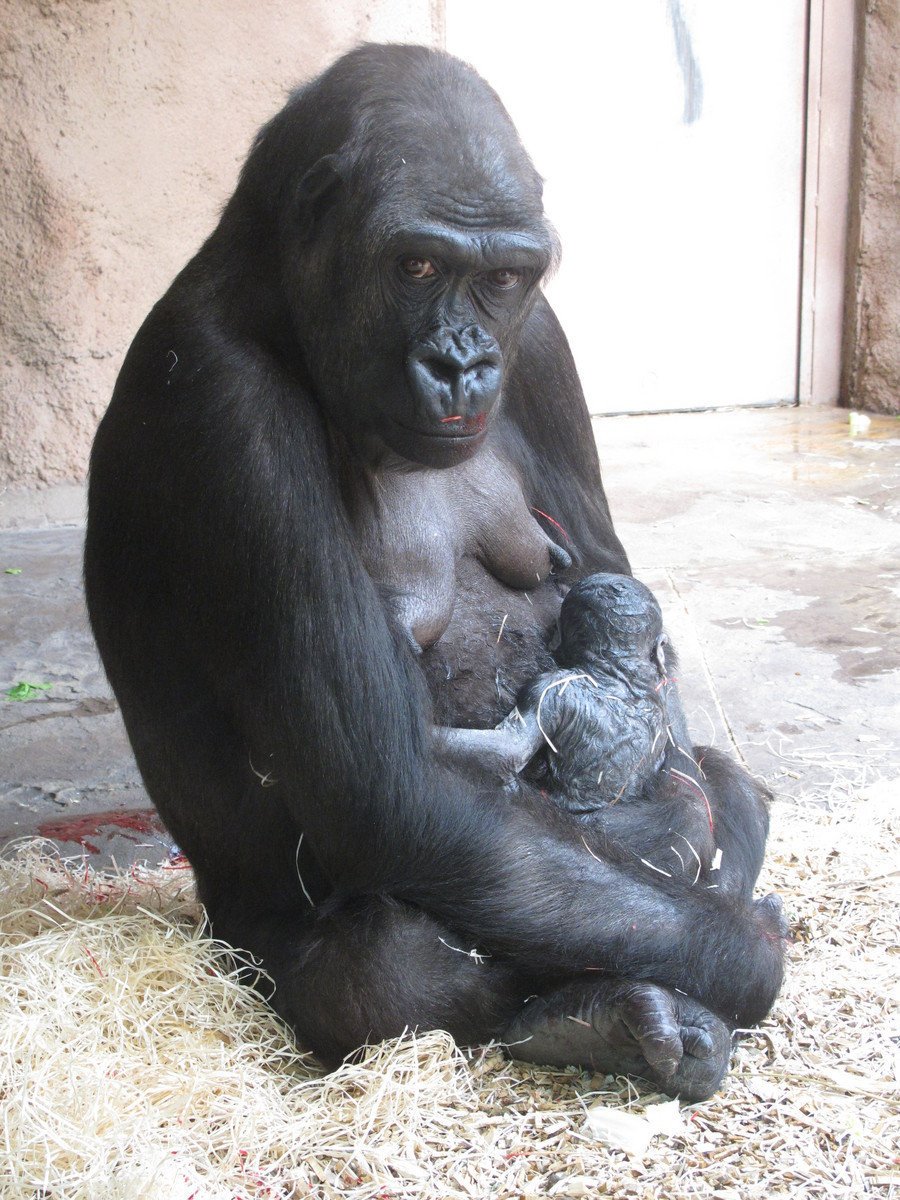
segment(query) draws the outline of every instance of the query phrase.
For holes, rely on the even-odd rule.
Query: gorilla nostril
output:
[[[493,362],[486,360],[482,360],[472,365],[465,373],[478,381],[482,381],[492,377],[497,370],[497,365]]]
[[[486,401],[493,399],[499,394],[501,379],[501,373],[496,365],[488,363],[480,363],[463,372],[461,379],[462,389],[467,398],[478,397]]]
[[[433,357],[422,359],[422,364],[426,369],[436,380],[453,384],[459,375],[460,369],[458,365],[448,359]]]

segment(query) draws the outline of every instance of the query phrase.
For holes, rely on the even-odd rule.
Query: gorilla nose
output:
[[[428,415],[433,417],[464,416],[489,409],[498,397],[502,380],[502,358],[497,342],[477,325],[460,329],[442,327],[415,344],[409,352],[407,363],[408,376],[414,393],[425,405]]]

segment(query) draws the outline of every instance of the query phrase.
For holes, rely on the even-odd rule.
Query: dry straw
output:
[[[508,1062],[495,1050],[462,1054],[442,1032],[374,1047],[363,1062],[324,1077],[292,1047],[281,1024],[232,976],[226,959],[201,935],[189,872],[169,869],[105,876],[56,858],[46,844],[21,845],[0,867],[0,1195],[6,1200],[208,1200],[354,1197],[499,1198],[612,1196],[645,1200],[900,1196],[900,1097],[898,1093],[898,821],[895,789],[876,784],[861,795],[833,794],[827,807],[777,809],[767,886],[779,889],[798,930],[787,985],[773,1017],[738,1046],[732,1073],[718,1098],[682,1111],[636,1154],[604,1144],[597,1131],[630,1124],[585,1109],[605,1105],[641,1116],[663,1099],[630,1082],[570,1071],[543,1071]]]

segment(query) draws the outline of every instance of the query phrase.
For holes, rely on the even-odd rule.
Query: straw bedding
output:
[[[572,1070],[547,1072],[506,1061],[496,1050],[461,1053],[444,1033],[374,1046],[363,1061],[325,1077],[293,1049],[283,1027],[251,993],[235,981],[223,956],[203,937],[189,872],[180,865],[116,875],[61,861],[39,842],[18,846],[0,866],[0,1196],[33,1200],[246,1200],[259,1197],[499,1198],[613,1196],[625,1198],[900,1197],[900,1093],[898,1089],[898,825],[896,788],[883,784],[835,793],[826,804],[776,808],[766,886],[781,891],[797,931],[786,989],[771,1019],[737,1046],[731,1075],[718,1098],[674,1113],[640,1085]],[[635,1129],[622,1131],[607,1109],[628,1111]],[[642,1116],[663,1114],[656,1137]]]

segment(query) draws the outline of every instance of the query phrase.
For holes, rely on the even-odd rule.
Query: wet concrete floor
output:
[[[681,658],[680,681],[696,741],[729,748],[783,797],[825,804],[831,795],[900,777],[900,420],[881,416],[853,422],[845,410],[772,409],[597,419],[595,428],[611,508],[636,573],[657,592]],[[80,494],[71,488],[52,496],[0,498],[0,533],[0,842],[38,831],[76,852],[157,861],[167,853],[168,841],[151,815],[115,703],[92,646],[80,589],[81,526],[45,523],[80,517]],[[4,694],[20,682],[40,686],[28,699],[12,700]]]

